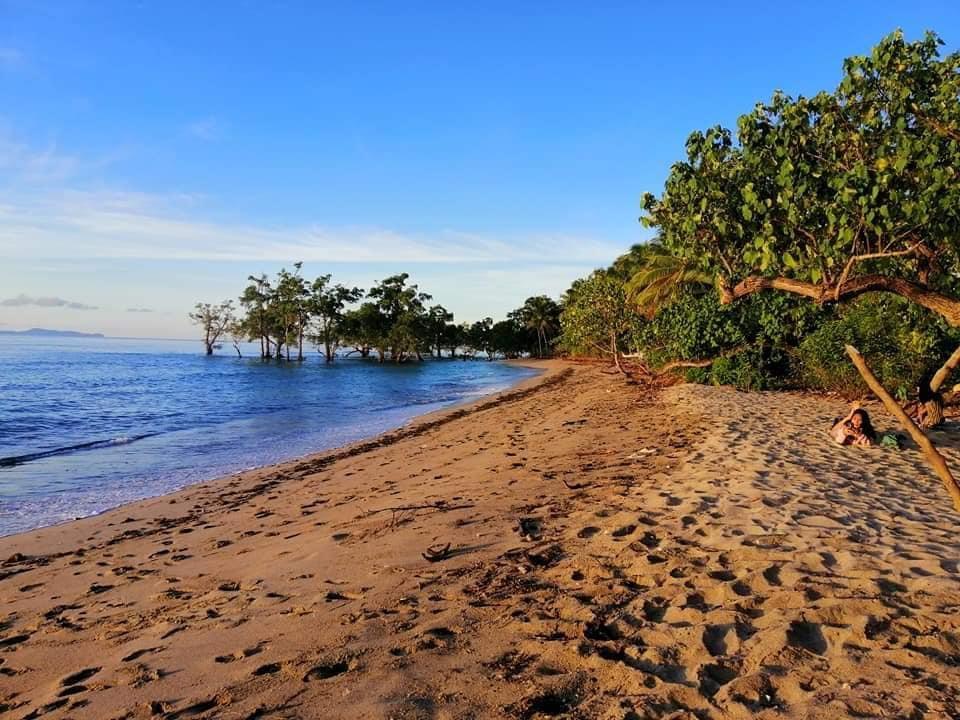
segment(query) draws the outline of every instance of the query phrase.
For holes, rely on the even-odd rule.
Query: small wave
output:
[[[91,441],[40,452],[0,458],[0,467],[12,467],[49,457],[96,449],[128,444],[157,434],[155,432],[130,436],[121,436],[110,439]]]

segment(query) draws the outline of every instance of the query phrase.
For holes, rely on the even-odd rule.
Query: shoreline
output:
[[[456,400],[444,407],[415,415],[395,427],[344,444],[291,457],[275,462],[246,468],[188,483],[172,490],[166,490],[157,494],[130,500],[87,515],[62,520],[51,524],[0,535],[1,540],[103,516],[108,513],[149,501],[173,496],[200,485],[217,482],[251,473],[257,473],[281,469],[287,465],[309,460],[371,442],[423,421],[433,421],[449,413],[494,399],[503,394],[525,387],[530,383],[534,384],[550,372],[549,368],[544,368],[543,364],[553,361],[534,360],[502,360],[509,365],[537,370],[537,374],[531,377],[521,378],[505,389],[487,392],[473,398]]]
[[[659,389],[630,384],[596,366],[551,361],[549,371],[500,394],[426,416],[410,426],[345,448],[199,485],[83,520],[0,539],[0,594],[9,599],[0,618],[0,710],[19,720],[41,716],[131,720],[277,717],[342,718],[539,718],[544,716],[737,720],[749,718],[948,717],[960,712],[960,581],[958,520],[918,452],[837,447],[821,432],[841,403],[814,397],[740,393],[728,388],[682,385]],[[960,442],[941,442],[950,463],[960,462]],[[878,430],[890,420],[877,412]]]

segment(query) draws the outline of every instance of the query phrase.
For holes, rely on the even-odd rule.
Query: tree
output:
[[[500,354],[509,359],[519,357],[524,350],[525,340],[523,329],[515,319],[508,318],[493,324],[489,332],[489,341],[493,351]]]
[[[687,159],[674,165],[660,197],[644,195],[645,223],[657,228],[666,249],[716,278],[723,304],[769,289],[802,296],[821,304],[845,301],[871,291],[897,294],[943,317],[951,326],[960,327],[959,271],[960,262],[960,187],[956,168],[960,166],[960,55],[940,56],[941,40],[933,33],[916,42],[906,42],[899,31],[882,40],[869,56],[848,58],[844,64],[844,76],[835,91],[794,99],[780,92],[739,119],[736,135],[721,126],[692,134],[686,143]]]
[[[235,321],[232,300],[227,300],[219,304],[203,303],[197,303],[193,312],[188,314],[193,323],[198,325],[203,329],[204,337],[203,341],[206,355],[212,355],[220,337]]]
[[[470,351],[472,356],[479,352],[484,352],[488,355],[488,359],[492,359],[494,353],[491,342],[491,331],[494,323],[492,319],[488,317],[469,325],[465,333],[465,344]]]
[[[392,362],[401,363],[413,355],[422,360],[420,353],[422,348],[428,347],[429,343],[425,306],[426,302],[432,299],[430,295],[420,292],[417,285],[407,285],[409,274],[403,273],[386,278],[369,291],[368,296],[372,301],[380,316],[380,324],[381,333],[374,344],[377,348],[380,361],[383,362],[388,353]]]
[[[365,302],[357,309],[345,312],[341,327],[342,341],[354,347],[356,352],[360,353],[361,357],[367,358],[385,335],[387,331],[386,319],[375,303]],[[383,363],[384,357],[380,353],[379,361]]]
[[[239,319],[235,319],[230,324],[227,330],[238,358],[242,358],[242,353],[240,345],[248,336],[249,331],[244,320]]]
[[[451,322],[445,326],[442,347],[447,350],[451,359],[457,358],[457,350],[463,347],[466,341],[465,330],[463,326]]]
[[[294,264],[294,272],[289,272],[284,268],[278,273],[276,289],[271,298],[270,311],[273,319],[277,341],[277,359],[281,358],[281,346],[286,345],[286,360],[290,360],[290,345],[296,342],[298,351],[297,360],[303,361],[303,339],[309,318],[309,308],[310,292],[305,280],[300,273],[303,264],[298,262]]]
[[[338,347],[342,338],[345,309],[347,304],[358,301],[364,293],[360,288],[347,288],[341,284],[331,285],[331,274],[319,276],[312,284],[308,303],[309,313],[312,316],[318,332],[314,335],[314,341],[325,348],[323,352],[326,363],[333,362]]]
[[[624,263],[619,259],[613,264],[612,273],[615,277],[621,267],[629,272],[625,286],[627,296],[647,318],[652,318],[659,309],[677,299],[681,291],[686,287],[710,288],[714,279],[709,273],[699,269],[694,261],[674,255],[657,240],[644,245],[635,245],[628,254],[634,262]]]
[[[261,358],[265,359],[271,356],[268,328],[268,320],[267,307],[269,303],[272,289],[266,275],[262,274],[258,276],[248,275],[249,284],[245,289],[240,298],[240,303],[247,309],[247,316],[245,322],[249,339],[257,338],[260,344]]]
[[[431,354],[435,348],[437,358],[440,358],[442,354],[442,349],[446,343],[450,330],[453,325],[454,315],[441,305],[435,305],[429,308],[427,322],[429,328],[429,332],[431,345]]]
[[[551,338],[559,327],[560,306],[548,296],[535,296],[527,299],[522,307],[517,311],[517,315],[526,327],[533,331],[536,335],[537,341],[537,356],[543,358],[545,349],[549,348]]]
[[[562,342],[566,348],[589,348],[602,354],[609,355],[617,369],[621,370],[621,343],[623,338],[631,329],[636,319],[636,312],[628,301],[623,283],[607,271],[599,270],[577,285],[575,293],[569,294],[561,316]]]
[[[712,270],[721,278],[721,297],[727,302],[768,288],[791,292],[822,302],[844,299],[874,290],[900,294],[944,316],[953,325],[960,325],[960,306],[950,274],[958,262],[960,218],[956,210],[960,196],[955,168],[960,160],[960,54],[939,58],[940,39],[930,33],[920,42],[906,43],[898,32],[881,41],[870,56],[847,59],[844,78],[835,92],[793,99],[781,93],[739,119],[736,143],[730,131],[719,127],[689,136],[686,161],[675,164],[661,197],[644,196],[647,223],[659,228],[666,247],[684,258],[699,259],[704,270]]]

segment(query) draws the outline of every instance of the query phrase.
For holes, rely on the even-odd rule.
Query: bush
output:
[[[800,342],[797,352],[800,385],[807,388],[838,392],[847,397],[857,397],[867,393],[867,388],[845,353],[844,346],[849,343],[858,348],[877,377],[888,390],[902,401],[912,393],[925,374],[935,371],[958,343],[957,333],[949,329],[942,320],[901,298],[887,295],[864,296],[854,303],[842,307],[833,319],[826,322]]]
[[[801,337],[816,327],[830,313],[806,301],[772,293],[752,296],[729,306],[721,305],[715,292],[697,294],[688,292],[660,311],[652,321],[644,327],[640,339],[648,360],[654,366],[676,359],[689,360],[717,358],[709,368],[688,370],[687,380],[718,385],[733,385],[740,389],[759,390],[781,388],[790,384],[796,376],[790,348],[795,347]]]

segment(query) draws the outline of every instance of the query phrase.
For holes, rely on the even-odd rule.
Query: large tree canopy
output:
[[[895,292],[941,315],[952,325],[960,327],[960,213],[960,137],[960,54],[940,56],[941,41],[934,33],[917,42],[906,42],[899,31],[885,38],[869,56],[846,59],[843,79],[834,92],[795,98],[779,93],[739,119],[736,135],[721,126],[692,134],[686,144],[687,160],[674,164],[661,197],[643,196],[644,223],[657,228],[665,248],[679,257],[689,259],[717,278],[722,302],[728,303],[761,290],[774,289],[802,295],[821,303],[841,300],[872,291]]]

